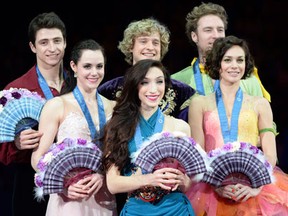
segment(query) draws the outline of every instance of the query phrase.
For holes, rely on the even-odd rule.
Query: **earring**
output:
[[[78,73],[74,72],[74,77],[77,78],[77,74]]]

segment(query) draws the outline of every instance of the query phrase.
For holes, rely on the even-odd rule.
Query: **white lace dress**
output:
[[[106,181],[104,178],[103,185],[100,191],[96,194],[87,199],[79,200],[81,201],[70,200],[66,197],[60,194],[50,194],[49,200],[46,213],[46,216],[110,216],[116,216],[116,201],[114,196],[110,194],[106,186]],[[91,141],[90,133],[88,125],[86,120],[84,116],[77,112],[72,112],[67,115],[65,119],[59,127],[57,136],[58,144],[65,138],[78,138],[80,137],[87,140]],[[99,130],[99,126],[95,129]]]

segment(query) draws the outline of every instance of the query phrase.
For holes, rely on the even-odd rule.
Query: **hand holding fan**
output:
[[[28,89],[20,88],[19,89],[15,88],[11,88],[8,90],[2,90],[0,93],[0,143],[13,141],[18,133],[25,129],[33,127],[38,124],[40,113],[45,103],[45,99],[41,97],[38,93],[29,91]]]
[[[75,183],[75,176],[77,181],[92,172],[89,171],[97,172],[102,164],[101,159],[102,155],[102,151],[93,143],[80,138],[74,139],[66,138],[60,143],[54,143],[50,148],[47,153],[42,156],[37,165],[37,169],[39,170],[35,175],[35,197],[39,200],[43,199],[43,196],[48,194],[55,193],[63,193],[65,186]]]
[[[185,173],[191,177],[198,174],[200,175],[207,171],[206,154],[199,144],[196,143],[192,138],[184,136],[178,136],[174,134],[167,132],[162,132],[154,135],[148,140],[144,142],[139,150],[132,155],[132,161],[135,165],[140,167],[144,173],[151,173],[156,166],[157,168],[159,162],[166,158],[173,158],[177,160],[181,165],[176,164],[177,168],[183,167],[185,169]]]
[[[222,148],[220,148],[213,150],[208,153],[208,158],[210,165],[212,169],[206,172],[203,177],[202,181],[210,184],[216,187],[223,186],[229,182],[232,184],[231,180],[236,179],[239,175],[239,180],[243,182],[248,182],[249,186],[253,188],[257,188],[264,185],[274,182],[273,169],[270,163],[266,159],[262,151],[256,147],[248,143],[242,142],[234,142],[225,144]],[[241,178],[244,175],[246,179]]]

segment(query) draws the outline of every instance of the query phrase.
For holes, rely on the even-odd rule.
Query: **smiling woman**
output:
[[[163,60],[168,51],[170,40],[170,31],[166,26],[154,18],[147,18],[131,22],[125,30],[123,40],[119,42],[118,48],[125,55],[125,59],[128,64],[133,65],[139,61],[144,59]],[[159,104],[159,106],[163,112],[163,113],[188,121],[188,106],[191,98],[195,92],[193,88],[186,84],[176,80],[171,80],[172,84]],[[109,99],[115,100],[121,93],[123,87],[124,77],[120,76],[106,82],[99,86],[99,92]]]
[[[33,151],[31,160],[32,166],[36,172],[37,198],[41,199],[45,194],[49,194],[48,206],[46,211],[46,215],[81,215],[85,216],[98,215],[116,215],[116,205],[114,195],[110,194],[106,186],[105,178],[100,167],[101,150],[102,144],[100,141],[106,121],[111,117],[115,102],[110,101],[102,96],[97,92],[97,88],[104,76],[105,60],[104,49],[97,42],[92,39],[86,39],[75,44],[71,52],[71,57],[70,65],[72,69],[67,76],[69,81],[61,96],[48,100],[44,106],[40,116],[39,129],[43,134],[40,140],[38,148]]]
[[[140,164],[132,159],[133,154],[141,148],[143,142],[147,140],[154,135],[163,131],[168,132],[167,134],[179,131],[186,136],[190,137],[190,127],[186,121],[163,114],[159,107],[159,103],[170,85],[170,79],[169,74],[166,69],[160,61],[149,59],[144,59],[139,61],[126,71],[124,85],[120,96],[117,100],[112,117],[105,127],[103,161],[103,165],[106,172],[107,181],[107,185],[111,193],[129,193],[125,204],[119,215],[142,215],[144,211],[148,215],[181,215],[185,216],[189,215],[193,216],[194,213],[190,203],[184,193],[188,189],[191,184],[191,179],[183,170],[182,166],[166,167],[161,167],[148,173],[140,168]]]
[[[254,67],[253,60],[245,40],[232,36],[216,39],[212,48],[207,55],[205,68],[209,76],[215,79],[219,79],[219,84],[214,93],[206,96],[199,96],[193,98],[189,108],[189,123],[191,127],[191,135],[209,154],[213,160],[211,161],[212,171],[204,174],[203,183],[192,185],[187,195],[191,202],[197,215],[207,214],[209,216],[221,214],[226,215],[269,215],[288,215],[288,175],[281,171],[276,165],[277,158],[276,141],[275,137],[277,133],[273,127],[273,115],[270,104],[266,98],[257,96],[250,96],[241,89],[240,80],[250,76]],[[232,111],[231,119],[226,115]],[[260,144],[263,154],[258,148]]]
[[[88,0],[78,4],[67,11],[67,3],[63,1],[52,1],[47,4],[42,4],[37,1],[29,1],[29,6],[24,10],[20,7],[15,6],[16,1],[7,1],[0,15],[0,19],[6,21],[1,24],[6,33],[1,35],[2,41],[0,52],[1,77],[0,82],[0,90],[4,88],[9,82],[21,76],[35,63],[35,59],[29,48],[27,34],[27,28],[30,21],[38,14],[47,11],[55,11],[65,23],[67,28],[67,43],[66,54],[70,52],[73,44],[83,38],[91,37],[102,44],[106,49],[108,59],[104,81],[123,75],[127,67],[123,54],[117,48],[118,42],[122,40],[124,30],[131,21],[153,16],[167,24],[171,32],[171,43],[167,55],[163,58],[163,62],[172,74],[189,65],[197,52],[195,47],[190,45],[185,34],[185,19],[188,12],[196,5],[200,5],[201,1],[182,0],[180,5],[177,1],[157,0],[147,0],[140,6],[133,1],[125,1],[126,5],[121,1],[103,1],[100,9],[95,13],[95,7],[87,7]],[[288,172],[288,162],[287,158],[288,146],[287,126],[288,118],[285,101],[283,95],[288,85],[288,78],[287,49],[283,42],[287,40],[286,34],[279,34],[279,29],[286,25],[288,1],[275,1],[267,0],[255,1],[247,0],[237,1],[237,8],[232,0],[224,0],[220,2],[229,16],[229,27],[227,33],[236,34],[249,41],[255,57],[259,74],[264,85],[271,94],[271,107],[278,111],[274,113],[274,118],[280,133],[277,137],[277,146],[279,166]],[[15,155],[21,155],[16,147],[18,154],[7,154],[7,148],[1,153],[0,182],[0,194],[4,194],[0,198],[0,208],[4,215],[12,215],[10,211],[6,214],[8,208],[13,210],[11,203],[12,189],[21,188],[27,188],[27,192],[19,193],[19,207],[14,209],[15,215],[23,215],[24,209],[29,215],[37,214],[37,206],[33,206],[34,211],[32,212],[22,198],[25,193],[26,200],[33,199],[32,190],[33,183],[28,179],[24,184],[23,179],[27,178],[28,172],[22,168],[23,176],[21,185],[12,185],[14,179],[6,177],[16,172],[12,165],[6,166],[8,155],[10,160],[15,161]],[[169,90],[167,99],[161,105],[161,110],[170,109],[174,97],[176,104],[181,104],[179,94]],[[64,59],[65,67],[69,68],[69,56],[65,54]],[[28,164],[32,178],[34,172],[31,168],[29,162]],[[42,202],[40,209],[46,209]],[[28,153],[28,161],[31,161]]]

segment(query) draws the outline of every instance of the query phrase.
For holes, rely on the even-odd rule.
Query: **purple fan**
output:
[[[156,164],[160,161],[165,158],[174,158],[178,160],[184,168],[187,174],[187,175],[191,176],[202,173],[206,172],[207,168],[205,160],[205,152],[201,148],[192,138],[184,137],[176,137],[169,133],[162,133],[159,138],[159,134],[154,135],[144,144],[145,146],[136,153],[135,164],[144,170],[144,172],[152,172]]]
[[[204,174],[202,181],[203,181],[217,187],[224,185],[224,181],[227,185],[227,178],[231,179],[231,177],[235,176],[244,175],[247,180],[243,180],[243,178],[239,178],[239,181],[246,181],[252,188],[257,188],[263,185],[269,184],[273,182],[272,167],[269,163],[265,158],[263,152],[248,143],[242,143],[238,145],[240,148],[232,151],[230,147],[236,143],[229,143],[227,148],[227,144],[222,147],[222,148],[214,150],[208,153],[210,156],[211,163],[210,164],[211,169]]]
[[[35,175],[35,196],[38,200],[42,199],[44,195],[55,193],[61,193],[64,191],[66,179],[71,177],[71,172],[75,172],[82,170],[90,170],[94,172],[97,172],[102,164],[102,152],[94,143],[85,141],[84,139],[75,139],[66,138],[60,144],[54,143],[46,154],[42,156],[40,160],[37,165],[37,167],[39,170]]]

